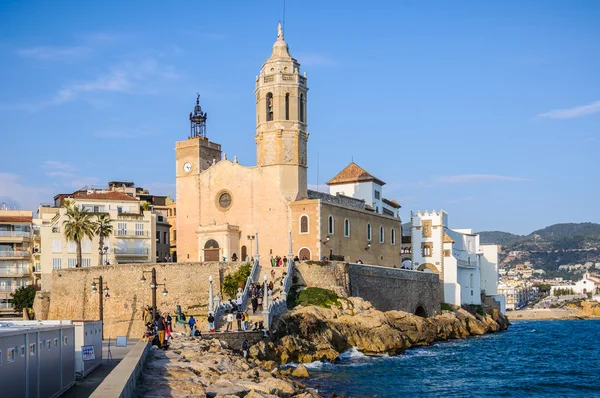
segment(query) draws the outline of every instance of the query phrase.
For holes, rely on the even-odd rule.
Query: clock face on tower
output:
[[[190,162],[186,162],[183,166],[183,170],[187,173],[191,172],[192,168],[192,164]]]

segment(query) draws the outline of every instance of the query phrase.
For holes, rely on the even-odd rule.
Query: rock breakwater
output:
[[[166,351],[152,349],[148,355],[136,392],[136,396],[145,398],[184,397],[245,397],[249,398],[274,397],[293,397],[302,398],[319,397],[316,393],[307,389],[294,378],[308,377],[301,370],[292,376],[290,370],[278,371],[276,362],[253,359],[244,359],[241,354],[229,348],[225,342],[215,339],[208,341],[176,334],[171,343],[170,349]]]
[[[427,346],[436,341],[465,338],[469,336],[495,332],[507,329],[510,324],[507,318],[494,309],[488,313],[472,314],[465,310],[445,311],[441,314],[430,318],[423,318],[409,313],[398,311],[381,312],[375,309],[370,303],[359,298],[353,297],[342,301],[340,307],[323,308],[314,306],[298,307],[279,316],[273,326],[274,332],[271,343],[262,341],[250,348],[250,356],[263,361],[275,361],[283,364],[292,362],[305,363],[316,361],[336,361],[341,353],[351,348],[355,347],[364,354],[371,355],[387,354],[396,355],[412,347]]]

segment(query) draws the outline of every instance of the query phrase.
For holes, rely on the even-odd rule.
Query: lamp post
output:
[[[211,273],[209,276],[209,305],[208,310],[209,308],[209,313],[212,313],[213,311],[214,300],[213,293],[213,277]]]
[[[152,309],[153,323],[156,319],[156,291],[159,286],[165,286],[162,292],[163,296],[167,296],[168,292],[166,289],[166,284],[158,284],[156,278],[156,269],[154,268],[150,271],[144,271],[140,282],[145,285],[146,279],[144,275],[146,273],[152,273],[152,278],[150,286],[152,290]]]
[[[98,292],[99,296],[99,319],[102,323],[102,339],[104,339],[103,313],[103,301],[104,299],[108,300],[110,297],[109,290],[108,286],[103,286],[103,277],[99,276],[98,278],[94,278],[91,286],[92,288],[92,292],[94,293]],[[97,286],[96,281],[99,281]]]
[[[104,246],[103,248],[99,249],[99,253],[101,256],[102,265],[106,265],[107,261],[108,253],[108,246]]]
[[[250,242],[250,250],[251,258],[253,258],[253,240],[257,237],[254,235],[247,235],[247,238]],[[244,260],[245,262],[245,259]]]
[[[292,229],[290,229],[288,230],[289,238],[289,249],[288,253],[289,261],[292,261],[293,257],[292,239]]]

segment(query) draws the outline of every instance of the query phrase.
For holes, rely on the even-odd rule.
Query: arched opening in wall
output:
[[[424,307],[420,305],[416,307],[415,314],[415,315],[420,317],[427,318],[428,316],[426,311]]]
[[[214,239],[210,239],[205,243],[204,248],[204,260],[205,262],[210,261],[219,261],[219,255],[220,251],[218,242]]]
[[[286,93],[285,98],[285,120],[289,120],[289,104],[290,94],[288,93]]]
[[[241,259],[242,261],[246,261],[247,255],[247,248],[245,245],[241,247]]]
[[[231,260],[235,262],[236,261],[238,260],[237,254],[235,253],[233,253],[231,257]]]
[[[273,94],[269,92],[266,96],[266,121],[273,121]]]
[[[469,277],[469,287],[473,288],[474,286],[474,274],[471,273]]]
[[[328,234],[330,235],[334,235],[334,220],[333,216],[330,215],[328,219]]]
[[[432,273],[439,274],[439,272],[435,266],[433,264],[429,263],[426,263],[421,265],[416,269],[419,271],[421,271],[427,273]]]
[[[311,260],[311,253],[309,249],[305,247],[304,247],[300,249],[298,256],[299,257],[301,261]]]

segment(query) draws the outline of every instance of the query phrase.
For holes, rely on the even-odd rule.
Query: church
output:
[[[352,162],[329,181],[329,194],[307,189],[308,91],[306,74],[301,74],[299,62],[291,56],[280,24],[277,39],[256,80],[256,166],[239,165],[237,158],[227,159],[220,144],[210,141],[206,134],[206,116],[198,100],[190,116],[191,132],[187,139],[176,143],[177,257],[179,262],[236,261],[259,255],[262,260],[289,254],[290,234],[292,254],[300,259],[319,260],[323,258],[388,266],[401,266],[401,223],[398,202],[383,197],[383,187],[385,183]]]

